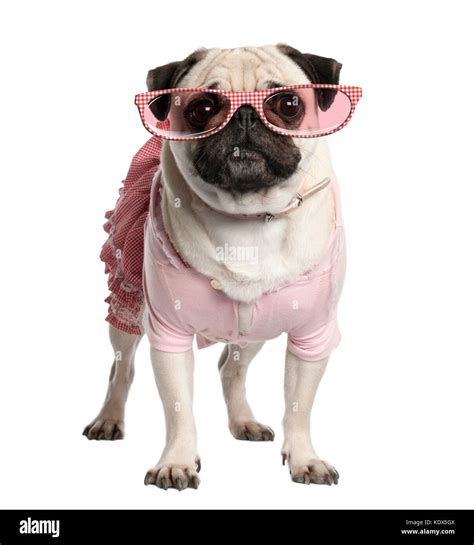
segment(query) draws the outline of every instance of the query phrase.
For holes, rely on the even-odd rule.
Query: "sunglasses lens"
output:
[[[300,88],[280,91],[270,96],[265,100],[263,109],[267,121],[281,132],[290,136],[316,136],[338,128],[346,121],[351,111],[351,102],[348,96],[340,90],[320,88]]]
[[[203,136],[217,128],[225,122],[231,105],[225,96],[207,91],[188,91],[184,90],[160,95],[149,102],[144,111],[144,118],[145,124],[150,131],[157,135],[172,138],[187,138]]]

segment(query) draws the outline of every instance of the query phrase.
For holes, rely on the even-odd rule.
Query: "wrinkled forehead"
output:
[[[180,87],[209,87],[235,91],[253,91],[287,85],[310,83],[309,79],[297,64],[274,46],[267,46],[263,47],[250,47],[231,49],[208,49],[206,56],[195,64],[179,83]]]

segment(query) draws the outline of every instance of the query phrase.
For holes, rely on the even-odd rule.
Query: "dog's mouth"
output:
[[[199,142],[194,153],[193,162],[196,169],[203,181],[214,186],[237,193],[255,192],[281,183],[290,177],[297,169],[301,156],[299,149],[286,138],[278,135],[270,135],[261,132],[262,139],[245,137],[228,139],[223,135],[218,134]]]
[[[264,187],[270,187],[281,182],[283,178],[274,171],[272,163],[264,152],[253,147],[243,146],[235,146],[233,150],[228,154],[225,161],[222,166],[222,172],[223,176],[217,179],[217,185],[223,188],[234,190],[242,193],[251,191],[255,191]]]

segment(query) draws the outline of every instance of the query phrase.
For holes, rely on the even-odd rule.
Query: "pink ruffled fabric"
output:
[[[106,320],[116,328],[127,333],[137,335],[142,334],[141,318],[144,301],[142,281],[144,241],[144,227],[148,214],[152,180],[159,168],[162,139],[153,136],[135,155],[123,184],[119,191],[119,197],[113,210],[106,212],[104,228],[109,236],[102,248],[100,258],[105,264],[105,271],[108,275],[108,287],[111,294],[104,300],[110,305]]]

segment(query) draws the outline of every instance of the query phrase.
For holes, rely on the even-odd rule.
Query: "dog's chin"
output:
[[[238,153],[230,152],[220,161],[220,164],[214,164],[214,168],[212,174],[208,169],[200,168],[198,163],[196,166],[198,172],[203,181],[219,188],[235,193],[243,193],[254,192],[280,184],[293,173],[293,169],[288,169],[288,173],[278,165],[278,159],[272,160],[267,157],[260,151],[253,149],[240,148]]]

